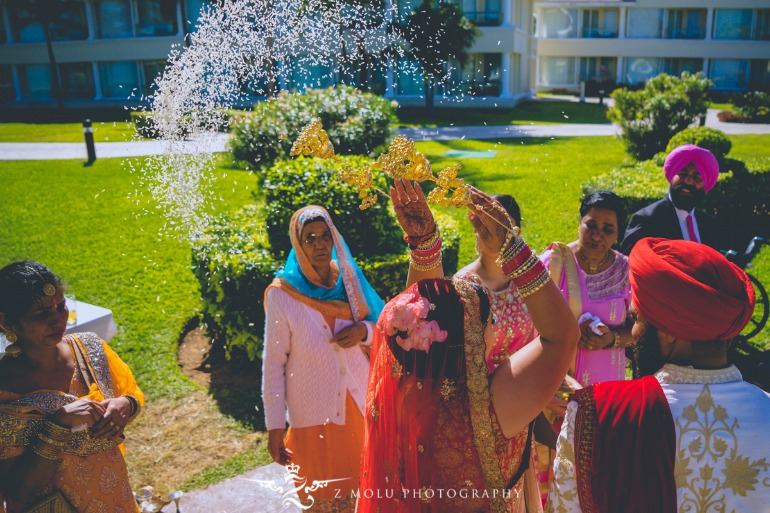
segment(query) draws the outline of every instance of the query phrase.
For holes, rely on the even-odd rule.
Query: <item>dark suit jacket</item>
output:
[[[638,240],[647,237],[658,237],[670,239],[683,239],[682,233],[673,202],[667,197],[648,206],[633,214],[628,223],[623,240],[620,247],[621,252],[628,255]],[[696,209],[694,214],[702,243],[717,249],[725,249],[725,234],[716,218],[702,211]]]

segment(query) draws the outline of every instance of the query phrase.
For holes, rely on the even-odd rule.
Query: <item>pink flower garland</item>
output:
[[[400,335],[396,336],[396,342],[406,351],[414,349],[428,351],[431,344],[435,342],[442,342],[447,339],[448,333],[441,329],[436,321],[427,321],[426,318],[430,309],[430,303],[424,296],[414,301],[414,294],[403,294],[395,302],[386,314],[385,320],[389,336],[406,333],[405,338]]]

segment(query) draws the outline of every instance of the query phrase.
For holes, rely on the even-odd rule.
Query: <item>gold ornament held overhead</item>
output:
[[[301,155],[310,157],[329,158],[334,157],[334,148],[322,126],[320,118],[314,118],[309,125],[304,127],[291,149],[290,155],[294,157]]]

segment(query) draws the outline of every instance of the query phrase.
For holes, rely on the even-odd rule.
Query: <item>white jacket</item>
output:
[[[321,313],[297,301],[279,289],[271,288],[266,297],[266,321],[264,343],[262,389],[267,430],[285,428],[287,406],[289,424],[295,428],[322,425],[330,422],[344,426],[345,418],[346,391],[349,392],[363,415],[369,368],[369,362],[360,347],[356,346],[346,349],[329,342],[333,335],[354,322],[337,319],[332,334]],[[367,332],[366,345],[371,344],[373,326],[366,320]]]

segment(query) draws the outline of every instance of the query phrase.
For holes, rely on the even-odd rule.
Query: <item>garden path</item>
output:
[[[618,134],[618,128],[610,123],[602,124],[576,124],[565,123],[546,125],[542,124],[493,126],[454,126],[434,128],[419,128],[397,129],[397,133],[405,135],[417,141],[436,140],[485,139],[500,139],[530,137],[610,136]],[[38,160],[79,159],[83,160],[87,158],[85,145],[80,143],[0,143],[0,160]],[[97,158],[113,158],[147,156],[163,153],[166,143],[158,141],[142,141],[140,142],[107,142],[95,144]],[[770,134],[770,124],[756,124],[724,123],[717,119],[717,110],[710,109],[707,115],[706,126],[718,129],[728,134]],[[190,151],[200,151],[221,152],[226,150],[227,134],[217,134],[202,141],[181,142],[176,144],[188,147]]]

